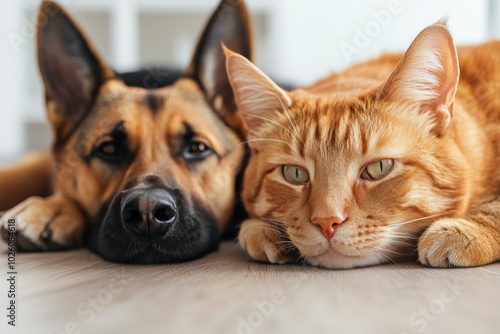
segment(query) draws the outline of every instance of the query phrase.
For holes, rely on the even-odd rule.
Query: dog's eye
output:
[[[107,141],[99,145],[94,151],[95,155],[102,160],[113,163],[119,161],[123,156],[124,151],[122,145],[116,141],[112,140],[111,141]]]
[[[206,151],[208,147],[202,142],[196,141],[194,141],[189,144],[188,149],[189,153],[194,154],[200,154]]]
[[[208,145],[201,141],[193,140],[188,143],[183,152],[183,158],[189,161],[193,161],[202,160],[214,153],[214,152]]]
[[[118,149],[115,143],[111,142],[106,142],[99,147],[100,152],[104,155],[111,156],[109,155],[114,155],[117,153]]]

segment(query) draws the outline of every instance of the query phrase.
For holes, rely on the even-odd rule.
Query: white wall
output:
[[[450,16],[449,24],[457,43],[473,43],[485,40],[488,36],[488,20],[487,1],[454,0],[371,0],[361,1],[341,0],[337,1],[323,0],[308,0],[306,5],[298,5],[296,1],[278,0],[275,7],[280,9],[280,20],[271,24],[276,31],[273,35],[274,40],[269,47],[278,51],[269,54],[273,63],[270,73],[284,80],[296,82],[300,84],[308,84],[331,71],[343,69],[350,64],[390,51],[402,51],[409,45],[414,37],[427,25],[434,23],[446,15]]]
[[[500,34],[500,7],[496,0],[307,0],[246,0],[255,19],[257,50],[256,63],[267,73],[277,80],[298,85],[308,84],[332,71],[342,69],[352,64],[388,51],[403,51],[420,30],[446,15],[450,17],[449,24],[457,43],[476,43]],[[156,63],[183,68],[187,62],[204,22],[217,4],[217,0],[59,0],[77,18],[110,64],[119,70],[131,70]],[[45,121],[42,87],[38,76],[34,54],[33,21],[40,0],[16,0],[12,1],[0,1],[0,99],[0,162],[12,160],[31,147],[46,148],[50,142],[50,133]]]
[[[22,15],[22,6],[17,2],[0,1],[0,36],[0,132],[0,162],[3,157],[14,156],[23,150],[24,146],[24,138],[22,134],[23,117],[22,100],[25,96],[21,81],[18,76],[22,74],[22,62],[19,61],[20,53],[13,49],[8,38],[10,33],[17,28],[19,19]]]

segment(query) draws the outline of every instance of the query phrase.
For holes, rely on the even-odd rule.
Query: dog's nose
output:
[[[126,229],[135,234],[142,236],[154,237],[157,236],[164,236],[176,220],[178,215],[176,202],[172,195],[167,190],[161,189],[139,189],[128,192],[122,199],[121,204],[121,219]]]

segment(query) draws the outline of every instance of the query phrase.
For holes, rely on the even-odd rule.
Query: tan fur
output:
[[[405,55],[388,55],[355,66],[341,73],[332,75],[307,88],[286,93],[291,103],[279,98],[284,92],[273,87],[267,77],[239,55],[227,52],[227,68],[239,106],[245,115],[252,155],[245,174],[243,200],[252,219],[243,222],[238,240],[254,260],[275,262],[298,260],[293,253],[298,249],[301,259],[310,264],[332,268],[346,268],[419,258],[421,263],[435,267],[472,266],[482,265],[500,260],[500,100],[498,96],[500,77],[500,42],[492,42],[477,46],[458,49],[459,69],[452,40],[445,26],[437,24],[422,31]],[[364,180],[360,176],[367,165],[383,159],[394,159],[394,166],[387,176],[379,180]],[[293,185],[285,180],[281,171],[283,165],[299,166],[309,171],[310,181],[302,185]],[[335,234],[330,241],[313,222],[314,217],[341,217],[340,223],[333,225]],[[260,110],[261,101],[275,95],[275,101]],[[269,237],[270,230],[281,238]],[[259,89],[268,90],[259,95]]]
[[[51,223],[52,228],[58,232],[53,235],[53,241],[63,245],[79,246],[83,244],[82,234],[85,216],[94,217],[102,204],[108,201],[137,173],[153,175],[159,171],[173,175],[188,197],[193,197],[202,203],[206,203],[223,230],[226,226],[233,210],[234,193],[227,189],[234,189],[236,176],[243,157],[243,146],[239,145],[240,139],[234,134],[226,132],[224,139],[228,142],[222,142],[218,131],[224,131],[220,127],[217,117],[207,108],[203,94],[191,79],[179,80],[175,85],[161,90],[158,94],[163,95],[166,102],[161,111],[154,115],[143,107],[143,102],[147,93],[146,89],[125,87],[120,81],[110,81],[102,88],[101,97],[96,103],[106,106],[94,114],[97,118],[81,130],[85,135],[84,141],[78,136],[73,136],[65,146],[55,150],[55,194],[47,198],[30,199],[5,214],[3,220],[14,219],[19,222],[17,228],[19,232],[24,232],[33,237],[40,234],[49,219],[44,219],[57,214],[58,220]],[[124,122],[133,147],[138,153],[132,164],[127,169],[115,170],[97,160],[87,165],[81,157],[89,154],[90,150],[106,138],[106,133],[120,120]],[[202,139],[224,159],[218,162],[215,156],[208,159],[198,166],[196,172],[172,162],[175,146],[169,146],[167,140],[175,140],[180,134],[183,122],[187,122],[204,135]],[[35,169],[41,171],[48,169],[38,163]],[[40,240],[39,246],[50,247]],[[16,168],[16,173],[26,173]],[[61,213],[61,207],[66,209]]]
[[[108,209],[119,194],[132,188],[151,188],[155,177],[164,191],[179,192],[175,209],[182,206],[204,211],[203,219],[212,219],[218,234],[224,230],[232,215],[235,201],[235,181],[243,160],[244,148],[241,144],[243,129],[241,118],[235,109],[234,100],[224,69],[224,58],[220,46],[222,37],[251,55],[251,39],[249,18],[244,4],[240,3],[231,7],[223,0],[209,22],[185,75],[171,86],[153,89],[126,86],[100,57],[74,20],[56,2],[44,1],[40,9],[38,27],[39,63],[46,91],[46,102],[48,117],[56,136],[52,154],[43,154],[27,158],[13,168],[0,170],[0,210],[10,209],[0,219],[4,233],[8,228],[8,220],[15,219],[19,249],[46,250],[79,247],[85,243],[84,233],[90,223],[101,224],[100,215]],[[189,242],[217,244],[219,240],[198,240],[187,232],[165,243],[180,255],[174,259],[180,261],[185,248],[185,259],[204,254],[189,254]],[[182,155],[192,142],[205,144],[211,153],[193,162]],[[111,143],[125,151],[115,164],[109,157],[98,156],[101,144]],[[181,216],[176,212],[176,223],[194,226],[195,216]],[[166,262],[174,260],[166,256],[157,258],[139,257],[134,262]],[[233,31],[224,35],[220,33],[222,16],[228,24],[233,24]],[[208,101],[215,93],[221,99],[216,106]],[[53,43],[58,50],[47,50],[47,43]],[[116,230],[120,229],[123,220],[117,219]],[[48,20],[58,20],[56,24],[47,24]],[[122,139],[116,140],[116,128]],[[69,72],[75,76],[65,81]],[[213,83],[214,87],[207,87],[206,81]],[[50,184],[54,182],[54,191],[50,192]],[[120,261],[128,261],[125,253]],[[108,258],[113,249],[103,256]],[[222,64],[221,71],[215,62]],[[133,242],[122,239],[122,243]],[[64,29],[71,29],[66,35]],[[62,61],[56,57],[65,57]]]
[[[4,167],[0,169],[0,189],[3,189],[0,193],[0,212],[11,208],[22,201],[31,196],[47,196],[51,191],[52,186],[50,181],[51,177],[51,170],[53,159],[52,155],[47,152],[35,152],[24,157],[14,165]]]
[[[153,114],[146,109],[143,102],[147,93],[146,89],[126,87],[120,81],[109,81],[101,90],[102,97],[96,104],[106,106],[95,113],[95,122],[89,122],[87,127],[82,127],[82,132],[89,135],[82,144],[80,137],[74,136],[67,145],[81,151],[77,154],[86,156],[101,141],[105,140],[106,133],[119,121],[123,121],[130,139],[130,146],[137,154],[132,164],[126,169],[117,171],[97,161],[87,164],[81,161],[70,161],[72,151],[66,149],[55,153],[58,164],[57,188],[82,206],[89,216],[95,216],[101,203],[105,203],[137,173],[154,175],[160,171],[173,175],[182,188],[201,202],[210,205],[213,213],[224,228],[231,213],[234,198],[232,193],[222,191],[230,187],[234,187],[235,174],[242,159],[243,150],[236,135],[229,133],[224,136],[228,143],[221,142],[222,137],[215,134],[218,129],[217,116],[210,112],[205,102],[203,94],[191,79],[181,79],[173,86],[157,90],[156,94],[163,96],[165,103],[160,112]],[[215,156],[208,159],[200,165],[195,174],[185,166],[174,163],[173,159],[176,153],[171,151],[177,147],[171,144],[181,134],[183,122],[191,124],[195,129],[203,134],[203,140],[221,156],[226,158],[218,162]]]

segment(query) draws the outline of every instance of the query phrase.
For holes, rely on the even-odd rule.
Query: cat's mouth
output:
[[[329,246],[325,251],[321,252],[317,255],[311,256],[306,256],[306,263],[310,265],[332,269],[346,269],[356,267],[372,265],[378,262],[375,258],[365,256],[352,254],[346,254],[342,252],[333,246]]]
[[[350,258],[358,258],[362,257],[360,255],[346,254],[340,250],[336,247],[332,246],[329,246],[325,251],[318,255],[316,255],[320,257],[323,256],[334,256]]]

